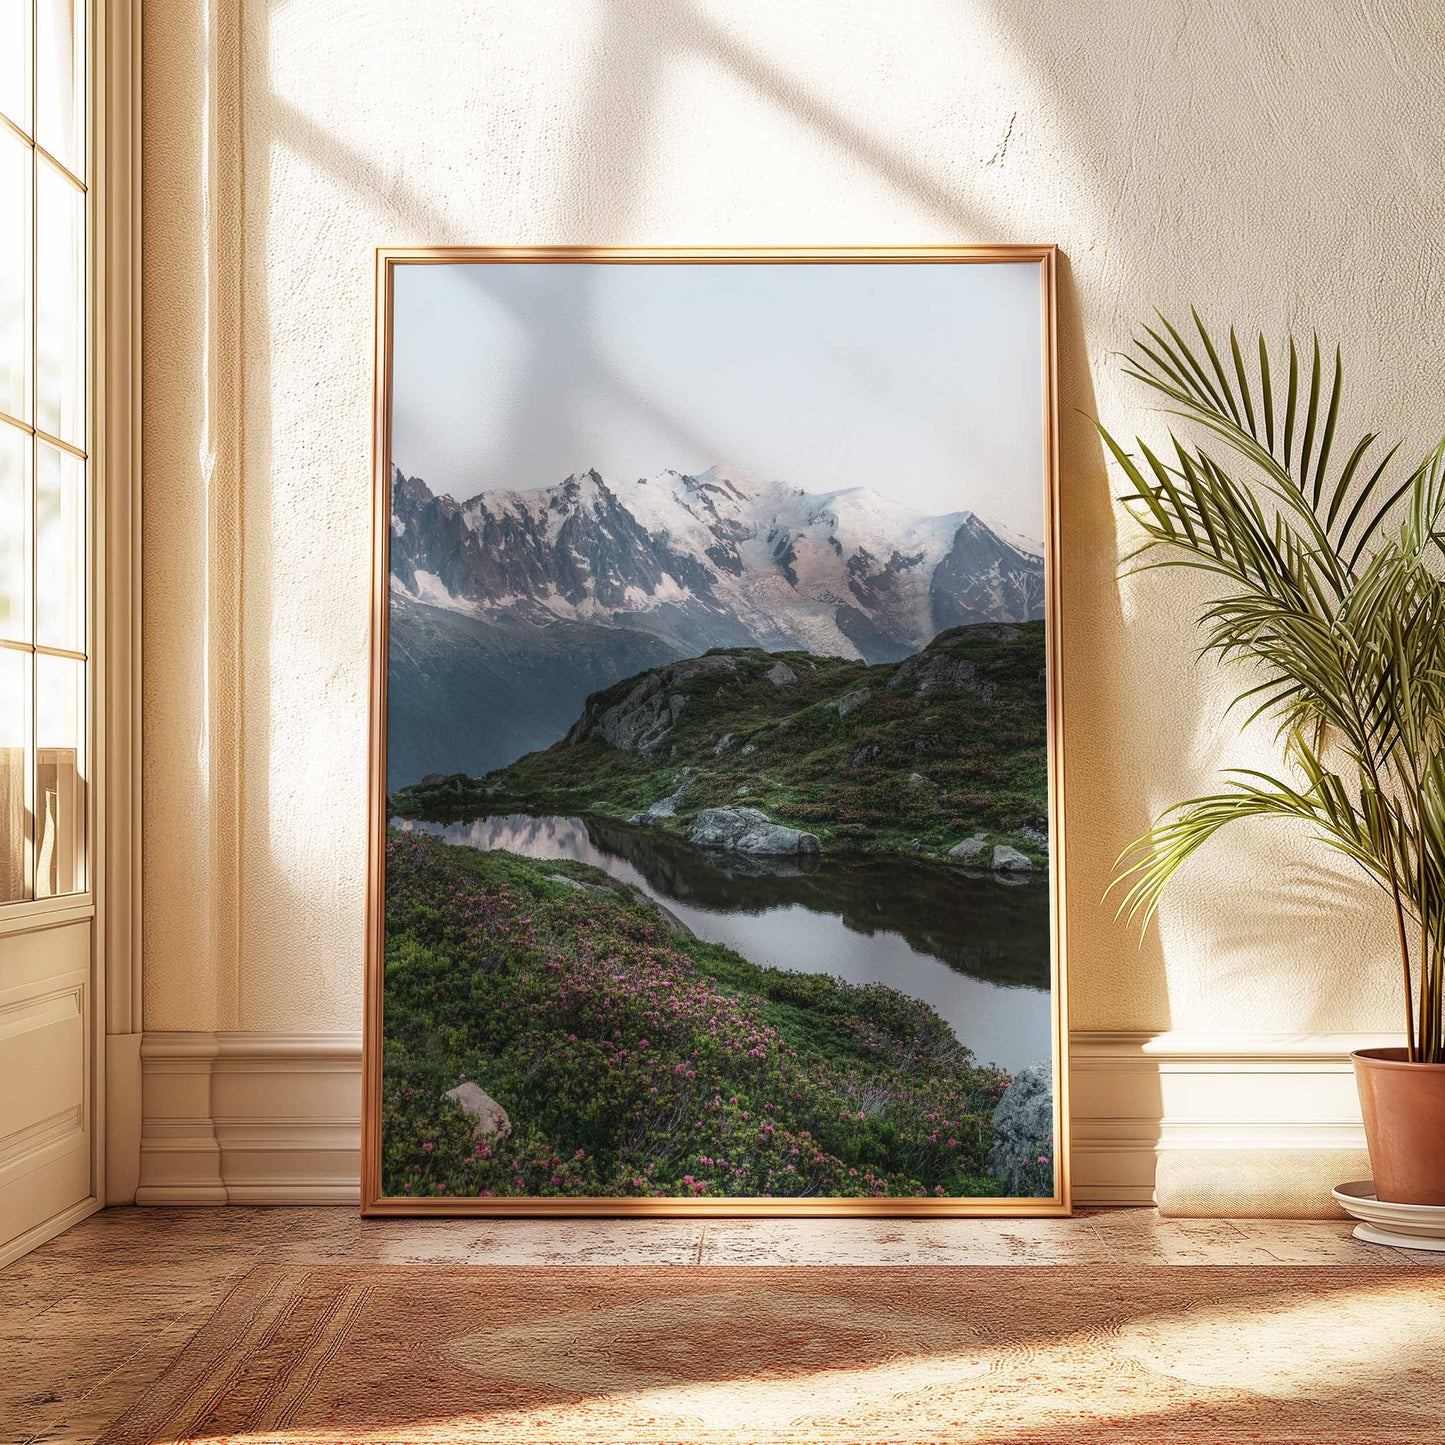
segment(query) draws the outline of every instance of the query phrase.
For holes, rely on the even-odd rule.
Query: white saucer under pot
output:
[[[1397,1247],[1445,1252],[1445,1205],[1400,1204],[1377,1200],[1373,1180],[1345,1183],[1332,1190],[1333,1197],[1350,1215],[1361,1221],[1353,1231],[1354,1236],[1363,1241]]]

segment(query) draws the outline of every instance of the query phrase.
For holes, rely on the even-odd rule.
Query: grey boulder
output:
[[[1032,861],[1019,850],[1005,844],[999,844],[994,847],[991,865],[994,871],[1005,873],[1021,873],[1033,871]]]
[[[1040,1170],[1048,1170],[1046,1194],[1052,1192],[1051,1167],[1038,1164],[1039,1157],[1053,1158],[1053,1072],[1050,1063],[1038,1062],[1019,1072],[1003,1095],[992,1116],[994,1140],[987,1158],[989,1174],[1006,1179],[1009,1193],[1016,1196],[1033,1193],[1038,1187]]]
[[[693,773],[692,768],[684,768],[675,776],[674,781],[677,785],[674,792],[667,797],[654,801],[646,811],[650,819],[675,817],[677,805],[692,779]]]
[[[779,856],[821,853],[821,842],[815,835],[772,822],[761,810],[748,807],[724,807],[703,810],[694,821],[690,840],[695,846],[755,855]]]
[[[784,662],[779,659],[765,674],[765,679],[775,687],[796,686],[799,680],[797,674]]]
[[[996,694],[995,683],[980,677],[975,663],[969,659],[954,657],[945,652],[923,651],[900,664],[888,683],[889,689],[910,686],[921,696],[939,692],[966,692],[974,694],[985,700],[992,700]]]
[[[871,696],[871,688],[864,687],[847,693],[824,705],[834,710],[841,719],[846,716],[868,701]]]
[[[602,896],[617,897],[613,890],[583,880],[575,879],[559,873],[550,873],[545,876],[548,880],[576,890]]]
[[[989,846],[985,836],[980,834],[960,842],[948,850],[948,858],[963,863],[971,863],[979,861]]]
[[[504,1138],[511,1133],[511,1123],[505,1109],[474,1082],[467,1081],[448,1091],[446,1097],[453,1100],[475,1121],[472,1138],[476,1140],[486,1137]]]

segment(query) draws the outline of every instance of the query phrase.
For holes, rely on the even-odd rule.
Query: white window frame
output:
[[[95,304],[97,91],[95,61],[100,3],[86,3],[83,44],[74,80],[84,87],[84,126],[78,170],[42,145],[34,34],[31,39],[29,132],[8,117],[0,117],[0,125],[31,150],[29,286],[30,346],[29,415],[0,417],[0,428],[11,434],[18,431],[28,435],[31,523],[36,521],[40,447],[78,459],[84,467],[82,602],[83,632],[80,651],[41,643],[38,598],[38,545],[33,530],[29,538],[30,598],[29,643],[3,642],[0,646],[30,658],[30,696],[25,793],[30,819],[23,872],[32,897],[0,902],[0,934],[20,932],[93,917],[97,796],[95,777],[96,693],[95,672],[96,574],[95,461],[97,390]],[[62,177],[64,186],[78,188],[83,198],[83,273],[81,363],[84,380],[84,423],[79,444],[43,429],[40,416],[36,279],[39,267],[38,201],[42,168]],[[40,738],[36,726],[40,659],[43,655],[78,660],[83,664],[84,701],[81,748],[85,792],[82,835],[77,851],[84,887],[53,895],[38,896]],[[34,28],[36,0],[28,0]]]
[[[140,159],[141,0],[85,0],[88,26],[84,59],[87,100],[85,198],[88,292],[86,299],[87,608],[86,619],[87,688],[85,892],[0,904],[0,936],[38,932],[69,923],[92,921],[90,1058],[92,1141],[89,1196],[19,1239],[0,1246],[0,1266],[103,1206],[133,1201],[139,1176],[141,992],[140,727],[141,608],[140,529]]]

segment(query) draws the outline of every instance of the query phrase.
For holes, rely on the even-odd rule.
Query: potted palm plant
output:
[[[1146,536],[1125,569],[1182,566],[1208,574],[1218,591],[1202,617],[1203,655],[1244,667],[1245,684],[1232,705],[1276,723],[1280,765],[1270,771],[1235,770],[1212,793],[1176,804],[1119,859],[1114,880],[1122,914],[1145,926],[1174,872],[1225,825],[1251,817],[1294,819],[1355,864],[1388,898],[1406,1041],[1402,1047],[1363,1050],[1353,1055],[1377,1197],[1393,1203],[1445,1205],[1445,583],[1445,441],[1407,474],[1373,432],[1346,446],[1336,442],[1343,376],[1338,349],[1331,368],[1322,367],[1318,337],[1306,354],[1290,339],[1286,367],[1273,364],[1263,336],[1248,359],[1233,329],[1217,343],[1194,312],[1193,327],[1146,326],[1123,359],[1126,373],[1166,399],[1162,410],[1202,430],[1202,440],[1171,439],[1157,454],[1137,438],[1132,451],[1099,429],[1132,489],[1123,501]]]

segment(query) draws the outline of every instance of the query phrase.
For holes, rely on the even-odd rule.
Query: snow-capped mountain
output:
[[[694,476],[669,470],[630,481],[607,480],[593,469],[574,474],[558,485],[526,491],[491,490],[462,503],[432,493],[423,481],[393,471],[392,586],[403,599],[470,615],[543,625],[576,622],[648,632],[687,651],[741,643],[884,661],[914,653],[945,628],[969,622],[1026,620],[1043,615],[1043,563],[1039,550],[966,512],[921,516],[865,487],[815,494],[729,468],[713,467]]]
[[[922,517],[862,487],[819,495],[715,466],[694,476],[669,471],[623,483],[583,470],[555,486],[525,491],[492,490],[461,503],[393,470],[388,721],[389,787],[403,786],[430,772],[481,774],[560,739],[590,693],[637,672],[717,646],[752,645],[893,662],[918,651],[945,628],[971,622],[1028,620],[1043,615],[1043,563],[1039,550],[966,512]]]

